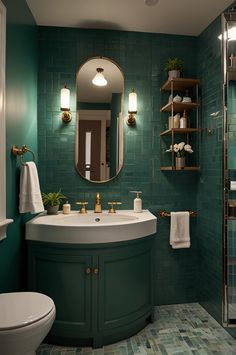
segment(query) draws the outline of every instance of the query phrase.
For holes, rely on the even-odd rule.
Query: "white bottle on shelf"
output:
[[[186,111],[184,109],[183,115],[180,119],[180,128],[187,128],[188,126],[188,120]]]
[[[129,191],[132,193],[136,193],[136,198],[134,199],[133,208],[134,212],[137,213],[141,213],[142,211],[142,201],[140,197],[140,194],[143,192],[141,191]]]

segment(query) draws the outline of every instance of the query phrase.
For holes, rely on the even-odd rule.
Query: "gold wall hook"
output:
[[[30,152],[31,153],[33,157],[33,161],[35,162],[35,157],[34,152],[25,145],[24,145],[20,148],[16,145],[14,144],[11,149],[12,154],[15,156],[19,156],[20,158],[21,164],[23,165],[27,164],[23,161],[23,155],[28,152]]]
[[[13,145],[11,150],[13,155],[15,156],[19,155],[23,155],[25,153],[29,150],[26,145],[23,145],[20,149],[17,145]]]

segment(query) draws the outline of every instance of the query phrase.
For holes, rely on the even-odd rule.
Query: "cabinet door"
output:
[[[151,248],[149,243],[142,243],[135,246],[123,247],[115,249],[107,254],[100,255],[99,260],[99,276],[98,288],[99,302],[99,330],[105,330],[125,325],[145,315],[152,307],[152,265]]]
[[[31,279],[31,288],[36,291],[43,293],[49,296],[53,299],[56,306],[56,320],[51,331],[51,335],[64,336],[62,337],[75,338],[82,337],[84,332],[91,331],[91,284],[92,280],[89,267],[90,268],[92,263],[91,256],[81,255],[83,256],[48,254],[37,252],[38,253],[31,252],[31,263],[30,268],[32,267],[30,279]]]

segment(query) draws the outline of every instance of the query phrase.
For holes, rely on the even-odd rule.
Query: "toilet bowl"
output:
[[[50,330],[55,319],[56,312],[54,302],[47,296],[39,293],[31,292],[19,292],[15,293],[8,293],[0,294],[0,355],[35,355],[38,347]]]

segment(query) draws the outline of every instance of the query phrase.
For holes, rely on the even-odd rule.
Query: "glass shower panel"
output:
[[[228,232],[227,230],[228,238],[228,276],[227,274],[228,282],[228,315],[229,321],[235,319],[236,319],[236,220],[229,220],[228,223]]]
[[[228,179],[228,192],[227,235],[227,265],[227,285],[228,293],[227,297],[228,301],[228,322],[233,324],[236,317],[236,65],[232,61],[235,52],[235,60],[236,58],[236,41],[228,42],[228,49],[227,53],[231,55],[228,56],[227,85],[227,135],[228,147],[227,151]]]
[[[227,100],[228,122],[228,170],[232,170],[236,169],[236,65],[235,68],[235,78],[234,80],[228,80]],[[232,74],[229,71],[229,79],[230,79]],[[236,52],[236,43],[235,45],[235,54]]]
[[[224,288],[225,292],[224,303],[224,321],[228,327],[236,325],[236,12],[230,12],[223,15],[222,28],[222,48],[223,60],[222,64],[223,74],[223,96],[224,118],[224,132],[225,136],[224,151],[224,180],[225,188],[224,199],[225,203],[224,224]]]

